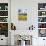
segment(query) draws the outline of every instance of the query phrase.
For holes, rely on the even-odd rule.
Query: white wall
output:
[[[33,36],[34,38],[33,38],[33,46],[41,46],[41,45],[38,45],[42,43],[43,44],[43,40],[41,40],[42,38],[38,38],[38,29],[37,28],[38,28],[38,18],[37,18],[38,17],[38,3],[46,3],[46,0],[11,0],[11,22],[14,23],[14,25],[16,25],[17,30],[15,30],[19,32],[19,30],[23,30],[24,33],[24,30],[28,30],[29,26],[31,26],[33,24],[35,28],[35,30],[33,30]],[[26,8],[29,9],[29,15],[28,15],[28,20],[24,22],[21,21],[18,21],[18,15],[17,15],[17,11],[19,8],[23,9]],[[40,43],[38,44],[38,43]]]
[[[37,16],[35,14],[38,14],[36,12],[37,7],[36,6],[38,5],[36,4],[37,2],[34,1],[31,1],[31,0],[13,0],[11,1],[11,15],[13,16],[11,17],[12,22],[16,25],[17,30],[28,30],[30,25],[31,26],[32,24],[35,23],[35,22],[38,23],[35,20],[37,20]],[[28,18],[27,19],[29,19],[27,21],[20,21],[18,19],[17,11],[20,8],[20,9],[28,9],[28,15],[27,15]],[[32,4],[34,4],[33,6]],[[34,19],[36,17],[36,19]],[[35,10],[35,11],[34,10]],[[33,18],[32,18],[33,17]],[[33,19],[33,20],[32,19]],[[33,21],[34,20],[34,21]],[[35,25],[35,24],[34,25]]]
[[[38,26],[38,24],[37,26],[38,20],[37,16],[38,14],[38,10],[37,12],[38,8],[38,1],[40,3],[41,2],[45,3],[46,0],[11,0],[11,22],[15,24],[13,25],[16,25],[17,30],[28,30],[29,28],[30,25],[31,27],[32,23],[35,27],[36,30]],[[19,21],[18,18],[17,11],[19,8],[22,9],[26,9],[27,8],[29,12],[28,13],[28,17],[27,15],[28,19],[27,21]]]

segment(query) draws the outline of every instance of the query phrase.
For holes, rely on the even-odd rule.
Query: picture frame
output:
[[[27,9],[18,9],[18,20],[21,21],[27,21]]]
[[[39,34],[38,32],[39,36],[40,37],[46,37],[46,29],[39,29]]]

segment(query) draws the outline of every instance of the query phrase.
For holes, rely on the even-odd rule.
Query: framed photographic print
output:
[[[27,21],[27,9],[18,9],[18,20],[21,21]]]
[[[46,29],[39,29],[39,37],[46,37]]]

